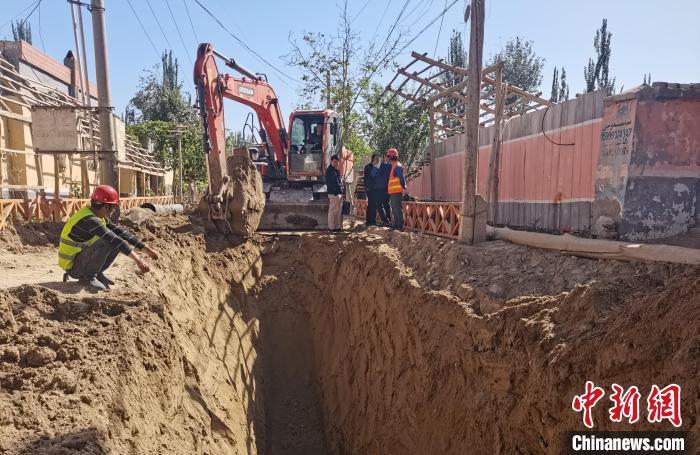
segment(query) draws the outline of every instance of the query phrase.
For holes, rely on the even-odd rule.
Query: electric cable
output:
[[[247,50],[263,62],[269,66],[282,76],[296,82],[301,82],[279,69],[251,48],[243,41],[237,36],[233,33],[208,9],[202,4],[201,0],[193,0],[222,28],[222,29],[238,42]]]
[[[187,0],[183,0],[183,2],[188,18],[191,28],[196,40],[197,44],[201,43],[200,42],[199,38],[193,23],[189,9],[187,5]]]
[[[189,61],[191,66],[194,66],[194,63],[190,56],[190,52],[188,52],[184,39],[180,31],[180,29],[171,8],[169,4],[169,0],[165,0],[166,5],[172,20],[177,32],[184,51],[186,56]]]
[[[173,47],[169,41],[154,11],[150,2],[150,0],[146,0],[146,3],[152,14],[156,22],[159,29],[165,40],[167,44],[169,49],[172,51]]]
[[[151,45],[156,55],[160,57],[160,53],[154,43],[147,30],[144,25],[140,19],[131,2],[131,0],[127,0],[127,2],[130,8],[141,28]]]

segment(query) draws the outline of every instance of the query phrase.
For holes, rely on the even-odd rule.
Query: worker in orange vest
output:
[[[387,191],[389,196],[392,214],[393,227],[399,230],[403,230],[403,217],[402,204],[403,194],[406,188],[403,165],[398,161],[398,151],[394,148],[390,148],[387,152],[387,156],[391,169],[389,174],[388,189]]]

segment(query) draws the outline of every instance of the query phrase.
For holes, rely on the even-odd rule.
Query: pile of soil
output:
[[[700,269],[659,264],[649,265],[584,259],[497,242],[469,248],[443,239],[379,229],[350,234],[254,235],[241,244],[205,230],[197,219],[177,216],[150,219],[131,228],[161,252],[162,259],[148,275],[129,274],[109,293],[90,296],[28,285],[0,293],[0,453],[289,454],[561,453],[563,431],[584,429],[580,415],[571,411],[571,401],[589,379],[609,392],[612,383],[639,387],[645,399],[651,385],[681,384],[683,429],[700,438],[697,410],[700,325]],[[641,421],[633,426],[609,422],[606,402],[593,410],[597,430],[668,429]]]
[[[228,172],[231,179],[229,193],[232,197],[229,206],[231,213],[231,226],[235,234],[246,238],[252,236],[256,231],[261,220],[265,204],[265,197],[261,175],[257,170],[251,159],[246,147],[233,149],[232,155],[227,160]]]

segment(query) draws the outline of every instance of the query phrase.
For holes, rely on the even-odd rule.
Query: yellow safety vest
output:
[[[392,166],[389,178],[388,189],[388,194],[396,194],[403,193],[403,188],[401,185],[399,178],[395,176],[395,170],[398,165],[402,164],[398,162],[392,164]]]
[[[64,226],[61,233],[60,242],[58,252],[58,265],[65,270],[71,270],[75,256],[82,251],[82,249],[92,244],[100,238],[98,236],[94,236],[86,242],[77,242],[71,239],[69,235],[78,221],[88,216],[96,216],[90,207],[86,206],[71,216]],[[108,224],[104,218],[99,218],[104,225]]]

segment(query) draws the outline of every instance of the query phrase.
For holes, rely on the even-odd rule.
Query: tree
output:
[[[157,120],[148,120],[137,123],[127,125],[127,133],[139,139],[144,146],[151,142],[155,159],[168,169],[179,169],[179,158],[177,148],[177,137],[174,133],[178,124],[174,122],[169,122]],[[196,124],[190,124],[181,135],[183,163],[183,182],[205,182],[207,177],[205,159],[206,155],[203,151],[201,130]],[[175,173],[177,179],[178,173]]]
[[[187,123],[196,122],[197,116],[190,104],[189,100],[182,91],[182,85],[179,80],[179,63],[172,57],[172,51],[165,51],[161,58],[161,67],[160,71],[153,69],[146,71],[146,75],[140,78],[138,90],[126,108],[125,117],[125,123],[132,123],[142,121],[155,120],[169,122]]]
[[[128,133],[138,138],[145,147],[149,142],[153,145],[154,157],[167,169],[177,169],[180,165],[177,150],[177,137],[175,133],[176,127],[186,127],[182,134],[183,180],[187,182],[206,182],[206,166],[202,140],[202,127],[198,116],[192,108],[186,94],[182,92],[182,85],[179,79],[179,65],[170,52],[163,52],[160,68],[155,67],[147,72],[146,76],[141,78],[138,90],[126,108],[125,117]]]
[[[368,110],[369,115],[364,124],[364,130],[368,139],[370,148],[376,151],[384,151],[392,147],[399,149],[400,159],[408,177],[418,169],[423,161],[429,135],[428,116],[427,112],[419,106],[412,105],[406,106],[398,99],[392,96],[382,96],[383,91],[381,87],[375,84],[372,88],[367,100]]]
[[[32,45],[32,36],[31,25],[28,21],[24,20],[18,20],[12,23],[12,29],[13,37],[14,41],[20,41],[22,40]]]
[[[533,48],[533,42],[523,40],[519,37],[508,41],[502,50],[495,54],[490,60],[489,65],[495,64],[499,61],[504,61],[503,74],[503,78],[505,82],[509,83],[529,92],[537,92],[542,80],[542,73],[545,60],[537,55]]]
[[[607,30],[607,19],[604,18],[600,29],[596,30],[596,34],[594,38],[594,46],[596,53],[596,59],[590,58],[584,70],[584,76],[586,83],[586,91],[590,92],[596,89],[605,90],[608,95],[614,93],[615,89],[615,78],[611,78],[609,74],[609,65],[611,53],[611,41],[612,33]]]
[[[556,66],[555,65],[553,72],[552,84],[550,97],[550,101],[554,102],[558,102],[559,98],[559,79],[558,70]]]
[[[569,88],[568,84],[566,80],[566,71],[563,67],[560,78],[560,86],[558,92],[558,102],[565,101],[569,99]]]
[[[651,77],[651,73],[645,73],[644,76],[643,85],[651,85],[652,81]]]
[[[453,30],[448,49],[448,63],[453,66],[464,68],[467,66],[467,54],[464,45],[461,32]],[[443,85],[448,88],[463,82],[465,78],[463,75],[454,73],[447,71],[443,77]],[[453,112],[457,115],[464,116],[465,110],[464,104],[450,97],[445,104],[447,110]],[[450,128],[458,128],[459,120],[443,115],[442,118],[442,124]]]
[[[360,120],[362,115],[352,115],[359,113],[359,102],[369,95],[370,80],[388,67],[393,59],[401,50],[400,45],[407,31],[397,27],[398,19],[385,35],[377,38],[376,32],[366,45],[362,45],[358,32],[353,29],[348,9],[348,0],[340,2],[337,34],[330,36],[322,33],[304,32],[300,41],[290,35],[291,50],[285,57],[287,63],[302,70],[302,85],[299,91],[304,106],[328,106],[339,112],[343,119],[343,144],[353,151],[357,159],[361,158],[362,150],[353,150],[350,144],[354,142],[353,147],[367,145],[361,143]]]

